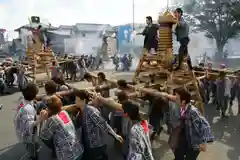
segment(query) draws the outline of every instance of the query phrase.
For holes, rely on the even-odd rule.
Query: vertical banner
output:
[[[118,45],[118,49],[121,53],[121,49],[130,44],[131,42],[132,26],[130,25],[126,25],[122,26],[119,26],[117,34],[117,38],[118,42],[117,43]]]

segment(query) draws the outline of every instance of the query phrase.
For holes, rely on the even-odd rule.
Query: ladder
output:
[[[204,109],[203,98],[201,94],[200,87],[200,79],[205,77],[199,77],[197,78],[193,70],[190,70],[186,61],[186,57],[185,59],[182,63],[182,64],[179,70],[170,72],[167,83],[169,88],[170,87],[173,90],[177,88],[183,87],[188,90],[191,94],[192,98],[193,101],[194,99],[194,103],[201,113],[204,113]]]

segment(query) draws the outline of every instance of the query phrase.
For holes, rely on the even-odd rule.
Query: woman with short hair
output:
[[[40,136],[41,140],[51,149],[55,149],[56,155],[58,160],[81,160],[83,155],[84,149],[82,144],[80,135],[76,134],[76,130],[72,121],[68,113],[67,112],[62,110],[62,103],[60,99],[60,98],[55,95],[53,95],[47,99],[47,104],[48,108],[45,111],[47,115],[47,118],[41,129]]]

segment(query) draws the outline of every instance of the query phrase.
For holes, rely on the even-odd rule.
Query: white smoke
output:
[[[74,53],[77,55],[83,55],[81,54],[87,55],[91,55],[89,54],[95,55],[101,47],[102,43],[102,39],[101,35],[102,35],[106,34],[106,30],[108,26],[109,25],[102,25],[95,29],[95,28],[93,29],[97,31],[92,33],[87,33],[84,35],[75,35],[68,39],[65,39],[65,52],[69,53],[70,52]],[[88,28],[86,27],[85,29],[87,30]],[[93,26],[88,26],[91,27]],[[111,36],[113,35],[108,35]]]
[[[19,36],[19,37],[21,40],[21,45],[22,43],[25,47],[26,48],[27,48],[27,44],[29,43],[33,43],[30,41],[30,37],[32,36],[32,32],[26,29],[22,29],[24,28],[20,29]]]

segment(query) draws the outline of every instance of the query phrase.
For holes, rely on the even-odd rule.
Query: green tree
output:
[[[228,41],[229,39],[234,38],[237,36],[240,30],[240,1],[238,0],[189,0],[189,3],[183,5],[184,11],[189,15],[195,19],[195,23],[191,23],[197,31],[205,31],[206,33],[206,37],[215,39],[217,47],[217,53],[216,57],[219,58],[223,58],[224,54],[223,48]]]

